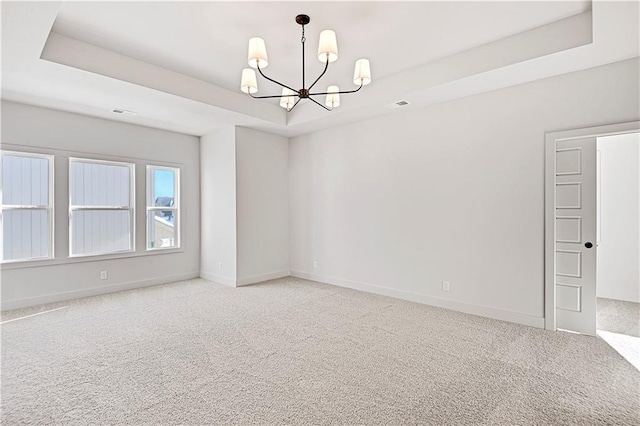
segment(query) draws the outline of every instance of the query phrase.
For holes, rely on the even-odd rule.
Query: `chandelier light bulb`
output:
[[[367,59],[358,59],[355,65],[354,76],[354,84],[359,85],[357,86],[363,85],[367,85],[371,83],[371,74],[369,60]]]
[[[265,42],[262,38],[254,37],[249,40],[248,59],[248,64],[253,68],[258,68],[258,63],[260,68],[266,68],[268,65],[268,59]]]
[[[332,108],[338,107],[340,105],[340,101],[339,88],[338,86],[333,85],[328,87],[327,92],[325,104],[327,107]]]
[[[246,68],[242,70],[241,87],[241,91],[245,93],[252,94],[258,92],[256,74],[254,70],[250,68]]]
[[[320,36],[318,50],[318,58],[320,62],[325,63],[327,62],[327,58],[330,63],[336,61],[338,58],[338,53],[336,35],[333,30],[325,30],[320,33]]]
[[[280,106],[288,110],[289,110],[294,106],[295,102],[294,95],[296,95],[297,94],[293,91],[287,88],[283,88],[280,100]]]

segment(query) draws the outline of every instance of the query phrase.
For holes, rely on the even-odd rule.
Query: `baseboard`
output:
[[[95,287],[72,291],[51,294],[28,298],[9,300],[2,300],[1,307],[2,311],[17,309],[44,304],[58,302],[110,293],[163,284],[190,279],[197,278],[201,275],[197,272],[186,273],[168,276],[164,276],[146,280],[133,281],[124,283]]]
[[[233,287],[237,287],[237,281],[234,279],[204,271],[200,271],[199,276],[204,279],[228,286]]]
[[[8,300],[2,300],[1,311],[16,309],[43,304],[63,301],[162,284],[201,277],[208,280],[234,287],[246,285],[287,276],[291,276],[392,297],[462,312],[539,328],[544,328],[544,318],[488,307],[443,299],[351,280],[292,270],[293,271],[284,270],[244,278],[236,280],[202,271],[159,277],[147,280],[142,280],[59,293],[27,298]]]
[[[606,295],[602,296],[600,295],[596,295],[597,299],[605,299],[607,300],[627,302],[633,303],[640,304],[640,299],[637,299],[633,297],[619,297],[619,295]]]
[[[251,276],[250,277],[240,278],[236,281],[236,287],[248,285],[265,281],[285,277],[290,276],[290,270],[280,270],[282,271],[277,271],[269,273]]]
[[[544,318],[488,307],[423,295],[416,293],[369,284],[341,278],[327,276],[305,272],[292,270],[289,275],[296,277],[324,283],[382,295],[420,303],[470,314],[529,326],[539,328],[544,328]]]

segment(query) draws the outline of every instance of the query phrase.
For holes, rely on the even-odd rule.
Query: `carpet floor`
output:
[[[602,298],[597,298],[597,329],[600,330],[636,337],[640,337],[640,304],[631,302]]]
[[[600,338],[559,332],[551,332],[289,277],[237,289],[223,287],[200,279],[7,312],[2,315],[1,421],[8,425],[34,424],[245,425],[379,425],[427,424],[446,425],[640,425],[640,373]]]

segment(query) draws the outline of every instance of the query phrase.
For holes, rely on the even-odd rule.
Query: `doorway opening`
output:
[[[599,335],[624,356],[640,369],[640,333],[638,320],[640,316],[640,194],[640,135],[640,121],[546,134],[545,201],[545,328],[551,330],[561,329],[589,335]]]
[[[637,367],[640,363],[640,133],[636,133],[597,137],[597,225],[596,322],[597,334]]]

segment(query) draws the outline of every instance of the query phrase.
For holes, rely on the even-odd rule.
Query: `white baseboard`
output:
[[[1,307],[2,311],[22,308],[44,304],[58,302],[110,293],[163,284],[190,279],[197,278],[201,275],[197,272],[190,272],[181,274],[159,277],[146,280],[133,281],[124,283],[95,287],[65,292],[51,294],[34,297],[9,300],[2,300]]]
[[[291,270],[290,275],[296,277],[324,283],[401,299],[420,303],[470,314],[529,326],[539,328],[544,328],[544,318],[484,306],[476,305],[434,297],[406,291],[364,283],[346,279],[321,275],[300,271]]]
[[[200,277],[204,279],[232,287],[239,287],[279,278],[285,277],[290,275],[290,270],[283,270],[242,278],[234,279],[208,272],[204,271],[200,271]]]
[[[471,314],[520,324],[544,329],[544,318],[493,308],[433,297],[405,291],[355,281],[341,278],[327,276],[300,271],[293,271],[284,270],[244,278],[236,280],[202,271],[159,277],[147,280],[142,280],[59,293],[27,298],[8,300],[2,300],[1,307],[2,311],[93,296],[120,291],[168,283],[201,277],[205,279],[229,286],[236,287],[288,276],[292,276],[324,283],[402,299]]]
[[[236,281],[236,287],[248,285],[265,281],[279,278],[286,277],[290,275],[290,270],[280,270],[282,271],[277,271],[269,273],[251,276],[250,277],[240,278]]]
[[[232,287],[236,287],[236,280],[231,278],[204,271],[200,271],[199,276],[204,279],[228,286]]]

